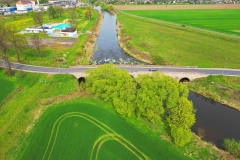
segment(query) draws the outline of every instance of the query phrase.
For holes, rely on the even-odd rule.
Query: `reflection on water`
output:
[[[193,92],[190,92],[189,97],[189,99],[193,101],[194,106],[197,110],[196,115],[196,122],[194,126],[192,127],[192,131],[196,133],[198,132],[199,128],[203,129],[205,133],[204,139],[207,141],[214,143],[217,147],[222,148],[223,140],[227,138],[233,138],[236,140],[240,140],[240,112],[234,109],[228,107],[212,100]]]
[[[116,16],[110,13],[106,12],[99,7],[95,7],[95,9],[99,10],[104,16],[99,34],[94,50],[94,55],[92,59],[92,63],[101,64],[105,63],[109,63],[111,62],[117,64],[135,64],[140,63],[139,61],[125,53],[119,46],[118,42],[117,33],[116,28],[117,30],[116,23]]]

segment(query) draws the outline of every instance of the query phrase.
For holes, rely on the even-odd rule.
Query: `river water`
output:
[[[103,14],[104,17],[102,21],[102,25],[100,29],[99,35],[94,48],[94,55],[92,59],[93,63],[95,62],[98,64],[109,63],[111,62],[117,64],[137,64],[141,62],[125,53],[120,47],[118,43],[117,33],[116,20],[116,16],[107,12],[103,10],[101,10],[101,7],[97,6],[99,7],[93,7]]]
[[[234,109],[228,107],[219,103],[215,102],[212,100],[204,97],[194,92],[189,92],[189,98],[193,103],[196,110],[196,122],[192,129],[193,132],[198,133],[200,127],[205,134],[203,138],[205,140],[211,142],[220,148],[223,148],[222,144],[225,138],[233,138],[236,140],[240,140],[240,112]],[[116,16],[104,11],[99,7],[95,7],[95,9],[99,10],[104,16],[98,39],[95,46],[95,50],[93,60],[98,64],[100,64],[112,62],[117,64],[122,63],[139,63],[139,61],[133,58],[128,55],[119,47],[118,42],[116,28]]]
[[[196,114],[196,122],[192,129],[193,132],[197,133],[199,128],[203,129],[205,133],[204,139],[207,141],[214,143],[218,148],[223,148],[222,143],[223,145],[223,140],[226,138],[233,138],[236,140],[240,140],[240,111],[234,109],[214,101],[210,99],[196,93],[192,92],[189,93],[189,98],[193,103],[195,108],[197,109]]]

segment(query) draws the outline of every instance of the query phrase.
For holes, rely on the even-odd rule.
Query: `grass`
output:
[[[21,144],[26,132],[31,128],[31,126],[35,119],[37,119],[42,109],[46,106],[51,104],[58,103],[65,100],[76,96],[77,86],[76,79],[71,75],[49,75],[29,73],[18,72],[17,71],[13,77],[9,78],[4,75],[3,71],[1,71],[0,74],[5,79],[10,79],[10,83],[15,86],[13,91],[15,94],[9,97],[7,103],[4,103],[0,111],[0,159],[12,159],[16,152],[18,145]]]
[[[205,96],[213,99],[217,101],[228,105],[239,110],[240,110],[240,77],[236,77],[218,76],[207,76],[209,77],[196,79],[195,80],[189,83],[189,88],[194,91],[199,93]]]
[[[1,104],[2,104],[6,97],[8,97],[9,93],[10,95],[13,90],[14,90],[15,86],[11,81],[12,80],[10,80],[2,75],[1,73],[0,75],[0,91],[1,89],[0,96],[0,107],[1,109]]]
[[[167,159],[171,156],[171,159],[187,159],[175,148],[166,142],[159,139],[154,139],[147,135],[142,133],[119,116],[115,114],[111,114],[100,106],[99,102],[89,99],[84,102],[80,99],[75,102],[66,103],[49,108],[41,117],[41,118],[34,129],[29,138],[30,143],[23,153],[23,156],[19,159],[74,159],[77,157],[81,159],[91,159],[91,153],[93,157],[98,156],[94,151],[94,145],[99,139],[99,148],[98,159],[137,159],[138,156],[144,159],[148,157],[151,159]],[[69,116],[69,117],[58,122],[60,116],[66,117]],[[120,138],[112,139],[112,135]],[[52,140],[50,137],[51,133],[53,133]],[[57,124],[54,131],[54,124]],[[47,147],[48,143],[50,147]],[[37,144],[41,143],[41,145]]]
[[[193,26],[199,28],[215,31],[220,32],[237,35],[240,36],[240,9],[215,9],[213,10],[210,9],[206,10],[147,10],[141,11],[124,11],[124,12],[144,17],[167,21],[185,25],[188,26]]]
[[[21,58],[21,63],[43,66],[60,67],[67,67],[72,65],[85,64],[89,64],[89,62],[85,57],[83,48],[87,40],[90,35],[86,34],[82,34],[82,30],[84,32],[88,30],[92,30],[95,24],[96,20],[98,16],[98,12],[94,10],[93,13],[93,18],[90,20],[86,19],[82,17],[77,28],[79,34],[81,34],[76,40],[76,41],[72,46],[68,47],[61,46],[61,45],[56,42],[55,44],[54,41],[51,47],[44,46],[42,50],[43,54],[42,58],[38,56],[36,51],[32,48],[27,48],[21,51],[20,60]],[[20,17],[16,16],[15,18],[13,17],[6,17],[9,19],[6,19],[7,25],[12,25],[17,26],[16,30],[21,31],[21,30],[25,30],[26,27],[32,26],[34,25],[31,16],[26,14],[26,15]],[[60,17],[53,19],[49,19],[47,15],[45,13],[44,18],[44,23],[59,23],[68,18],[67,10],[66,12],[65,10],[64,14]],[[17,57],[14,53],[14,51],[10,51],[8,54],[10,58],[10,61],[15,62],[17,62]],[[79,54],[84,60],[80,61],[76,61],[76,58]],[[40,33],[40,37],[46,39],[51,38],[53,38],[46,35],[41,35]],[[59,37],[58,40],[65,39],[72,39],[70,38],[65,38]],[[30,34],[25,34],[26,37],[30,37],[32,35]]]
[[[172,25],[167,23],[131,16],[121,13],[118,16],[118,21],[123,22],[123,33],[130,36],[130,48],[132,47],[144,52],[146,52],[152,55],[152,62],[156,64],[162,64],[182,66],[195,66],[203,68],[205,67],[210,68],[240,68],[240,64],[238,60],[240,57],[239,51],[240,49],[240,39],[222,35],[215,34],[208,32],[193,29],[180,26]]]

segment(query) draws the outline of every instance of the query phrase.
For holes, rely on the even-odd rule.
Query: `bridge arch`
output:
[[[180,79],[179,82],[179,83],[190,82],[190,79],[188,77],[184,77]]]
[[[86,80],[85,77],[80,77],[79,79],[78,77],[78,82],[79,84],[84,83],[85,83]]]

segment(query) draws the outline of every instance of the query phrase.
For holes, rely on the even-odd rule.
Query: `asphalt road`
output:
[[[212,68],[190,68],[178,67],[158,66],[153,66],[149,65],[143,66],[132,65],[134,66],[126,65],[128,66],[122,65],[117,65],[122,69],[126,70],[129,72],[144,72],[149,71],[150,68],[155,68],[159,71],[166,73],[167,72],[173,72],[190,73],[194,73],[214,75],[237,76],[240,76],[240,69],[232,69]],[[16,70],[20,70],[28,72],[44,73],[53,74],[70,74],[80,72],[84,73],[87,69],[91,68],[95,68],[96,66],[91,65],[87,66],[72,68],[57,68],[45,67],[28,65],[16,63],[11,63],[11,65],[12,69]],[[1,60],[0,61],[0,66],[2,67],[6,67],[7,65],[5,61]]]

